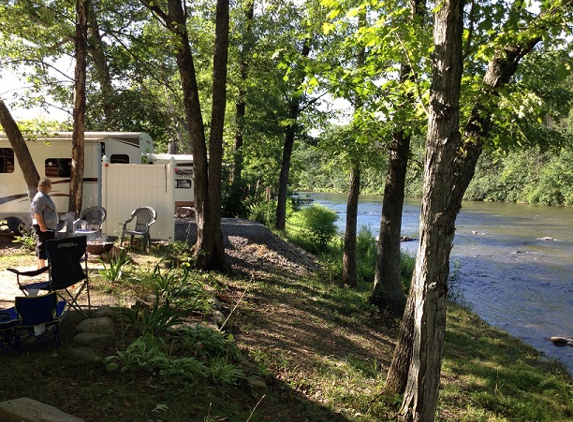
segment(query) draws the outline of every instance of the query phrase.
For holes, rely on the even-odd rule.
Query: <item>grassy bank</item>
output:
[[[357,291],[336,286],[327,275],[292,270],[292,266],[282,266],[280,254],[261,245],[238,246],[232,263],[236,273],[230,276],[187,271],[184,264],[187,251],[180,245],[175,248],[154,246],[149,257],[130,253],[130,261],[122,266],[121,276],[112,281],[111,266],[93,263],[92,285],[97,301],[128,305],[127,297],[139,297],[152,306],[115,313],[116,345],[101,351],[109,360],[87,363],[76,358],[71,347],[78,316],[70,313],[62,323],[62,348],[55,350],[40,346],[21,356],[2,354],[0,401],[29,396],[89,421],[375,421],[392,419],[401,398],[380,395],[400,322],[383,316],[365,302],[370,286],[362,282]],[[447,421],[567,421],[573,419],[573,387],[570,377],[558,363],[541,360],[536,351],[501,331],[493,329],[463,307],[452,305],[449,310],[441,390],[437,419]],[[30,252],[0,256],[2,283],[7,283],[6,267],[34,265]],[[204,306],[216,297],[221,302],[223,315],[230,316],[221,332],[211,322],[210,308]],[[175,312],[164,306],[166,296],[182,312]],[[169,316],[179,318],[178,324],[168,324]],[[207,328],[199,330],[191,329],[197,324]]]

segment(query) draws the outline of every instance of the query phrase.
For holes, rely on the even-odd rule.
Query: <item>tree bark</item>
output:
[[[401,258],[400,239],[406,175],[410,145],[410,137],[401,132],[397,132],[393,134],[393,139],[389,153],[389,163],[384,192],[379,236],[377,245],[378,249],[374,287],[373,291],[370,297],[370,302],[380,308],[400,315],[404,310],[406,299],[402,285],[400,265]]]
[[[343,262],[342,285],[348,285],[353,288],[358,286],[357,263],[357,227],[358,207],[360,192],[360,184],[361,168],[360,161],[355,158],[351,158],[349,192],[347,202],[347,212],[343,253]],[[365,45],[361,45],[357,54],[356,65],[356,69],[360,70],[364,65],[366,53]],[[362,10],[359,15],[358,26],[359,30],[367,26],[367,21],[366,10]],[[354,109],[359,111],[363,106],[363,98],[357,93],[354,94]]]
[[[25,141],[17,124],[14,120],[9,110],[4,101],[0,99],[0,124],[3,128],[7,136],[23,174],[28,190],[29,199],[31,200],[37,191],[37,187],[40,177]]]
[[[181,0],[167,0],[167,14],[154,2],[141,0],[146,7],[159,16],[176,39],[176,60],[181,80],[185,115],[189,128],[191,153],[194,157],[194,174],[195,214],[197,229],[197,238],[194,248],[197,268],[204,269],[228,270],[224,248],[221,226],[221,192],[222,142],[226,96],[226,83],[228,50],[229,12],[228,0],[218,0],[216,14],[216,30],[213,73],[213,98],[209,152],[208,156],[204,125],[200,105],[199,94],[193,57],[186,25],[187,16]]]
[[[97,13],[93,2],[89,2],[88,23],[91,35],[87,47],[90,51],[95,71],[95,76],[100,84],[102,109],[107,122],[112,122],[115,110],[114,104],[115,92],[109,70],[108,62],[105,51],[105,44],[102,39],[99,26]]]
[[[73,117],[73,126],[72,147],[71,156],[72,160],[71,167],[72,165],[69,189],[69,202],[68,211],[74,211],[76,215],[80,215],[82,207],[84,164],[84,142],[85,120],[86,96],[86,77],[87,55],[87,27],[89,0],[77,0],[76,5],[76,18],[75,57],[76,61],[74,82],[75,86]]]
[[[351,166],[349,182],[349,192],[347,202],[347,211],[343,257],[343,266],[342,283],[356,288],[358,284],[357,275],[357,258],[356,254],[357,238],[357,223],[358,205],[360,190],[360,181],[361,173],[360,164],[355,160]]]
[[[249,63],[248,58],[251,52],[252,23],[254,16],[254,0],[249,0],[245,8],[244,14],[246,23],[245,28],[245,33],[242,34],[242,44],[239,53],[240,84],[237,99],[235,105],[236,109],[235,114],[235,119],[236,127],[234,145],[234,159],[233,182],[236,189],[240,188],[240,184],[242,177],[243,161],[242,150],[243,142],[244,122],[246,111],[246,87],[248,80],[248,73]]]
[[[406,303],[406,297],[403,291],[400,268],[401,252],[400,241],[407,166],[409,158],[411,137],[403,130],[398,130],[393,133],[389,151],[388,169],[385,184],[377,249],[377,258],[374,285],[369,301],[379,308],[397,314],[402,314]],[[411,21],[417,16],[422,17],[425,13],[425,4],[423,0],[410,0]],[[405,59],[401,66],[400,82],[411,81],[415,83],[410,65]],[[408,94],[406,105],[412,102],[412,96]]]
[[[288,194],[288,184],[292,152],[297,129],[297,119],[300,112],[301,95],[296,95],[291,98],[288,109],[288,115],[289,123],[286,130],[281,167],[279,178],[276,219],[275,228],[284,232],[286,224],[286,205]],[[310,45],[310,41],[306,40],[301,51],[301,55],[304,59],[309,56],[311,50]],[[299,86],[303,81],[304,75],[300,75]]]
[[[449,258],[455,231],[454,224],[459,208],[451,203],[450,195],[455,179],[452,169],[457,149],[460,144],[459,119],[459,102],[462,68],[463,0],[445,0],[435,13],[433,69],[428,126],[424,179],[424,192],[422,200],[420,238],[412,293],[414,297],[414,339],[407,384],[399,415],[400,419],[408,421],[433,421],[437,404],[445,327],[447,288],[447,281],[449,269]]]
[[[451,198],[453,206],[461,207],[463,196],[473,176],[477,162],[483,149],[483,145],[493,128],[492,113],[497,106],[497,97],[496,90],[510,82],[511,77],[516,71],[520,60],[534,48],[540,41],[540,37],[535,37],[519,46],[507,46],[499,50],[490,63],[484,77],[484,88],[465,125],[462,147],[458,148],[453,166],[456,179],[453,188]],[[411,293],[408,297],[398,341],[386,381],[384,389],[387,394],[402,394],[406,386],[410,360],[412,355],[414,320],[413,294]]]
[[[252,30],[254,15],[254,0],[248,0],[244,9],[245,28],[241,36],[241,44],[239,50],[239,67],[240,77],[237,98],[235,102],[235,134],[234,139],[233,170],[230,197],[228,212],[237,217],[244,216],[247,209],[244,203],[244,190],[242,176],[244,164],[243,150],[246,107],[246,102],[249,68],[249,58],[251,54],[252,46]]]
[[[223,141],[226,100],[227,69],[229,36],[229,0],[218,0],[216,10],[216,27],[213,72],[213,84],[212,103],[211,126],[209,148],[209,167],[207,191],[208,200],[204,215],[205,225],[201,238],[201,243],[199,243],[199,230],[196,247],[197,254],[196,261],[198,268],[208,269],[228,270],[221,226],[221,208]]]

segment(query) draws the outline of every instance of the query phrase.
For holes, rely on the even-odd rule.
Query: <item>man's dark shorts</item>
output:
[[[41,232],[39,225],[35,225],[33,226],[36,236],[36,256],[40,259],[47,259],[46,242],[51,239],[55,239],[55,230],[49,230],[45,232]]]

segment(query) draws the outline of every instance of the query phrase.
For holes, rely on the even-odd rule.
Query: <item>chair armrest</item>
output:
[[[7,268],[7,271],[9,271],[20,276],[28,276],[33,277],[43,273],[49,269],[49,267],[47,266],[42,268],[34,270],[24,271],[20,271],[16,269],[12,268]]]
[[[131,215],[128,219],[124,221],[122,227],[122,231],[125,231],[127,226],[135,217],[134,215]]]
[[[77,219],[73,221],[72,228],[72,232],[75,232],[77,229],[79,225],[82,220],[81,219]]]

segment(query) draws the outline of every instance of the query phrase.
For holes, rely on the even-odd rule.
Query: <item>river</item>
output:
[[[547,339],[552,336],[573,336],[573,208],[536,206],[516,204],[465,201],[456,221],[456,232],[450,263],[460,263],[457,287],[462,294],[464,302],[485,321],[525,341],[548,357],[561,360],[573,375],[573,347],[568,346],[560,347],[554,345]],[[359,203],[358,227],[367,226],[376,237],[379,229],[382,198],[378,196],[362,196]],[[311,193],[301,195],[338,213],[337,227],[343,233],[346,219],[346,195]],[[402,225],[402,235],[419,238],[420,200],[405,200]],[[402,243],[402,249],[413,255],[417,249],[417,241]]]

